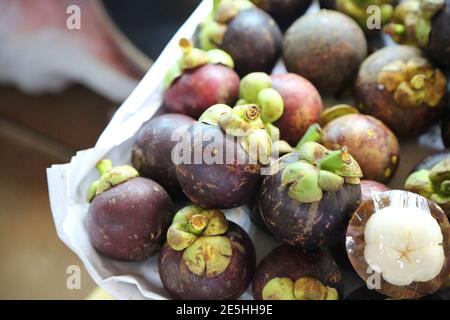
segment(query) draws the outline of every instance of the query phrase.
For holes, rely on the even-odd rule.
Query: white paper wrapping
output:
[[[180,52],[178,42],[181,37],[191,38],[198,24],[205,18],[212,8],[212,1],[203,1],[172,39],[131,95],[118,110],[109,124],[100,137],[94,148],[78,152],[68,164],[53,166],[47,170],[49,193],[52,213],[58,235],[63,242],[78,255],[94,281],[115,298],[122,299],[166,299],[170,298],[163,288],[157,270],[157,256],[140,263],[118,262],[99,255],[90,244],[84,225],[84,219],[89,205],[86,200],[86,192],[91,182],[99,177],[94,165],[105,156],[117,164],[130,163],[133,136],[144,122],[153,116],[160,106],[162,99],[162,80],[168,68],[179,58]],[[255,244],[258,261],[279,243],[251,223],[245,207],[232,210],[225,210],[227,217],[240,225],[248,232]],[[421,146],[416,142],[402,145],[407,151],[402,153],[400,166],[401,170],[394,179],[393,186],[400,186],[413,164],[432,152],[431,144],[435,145],[434,149],[442,148],[439,139],[423,137]],[[349,292],[360,284],[354,272],[344,269],[345,291]],[[251,294],[249,290],[241,298],[250,300]],[[278,65],[275,72],[283,72],[283,67]],[[436,137],[440,132],[434,132],[430,137]],[[314,7],[310,10],[318,10]]]

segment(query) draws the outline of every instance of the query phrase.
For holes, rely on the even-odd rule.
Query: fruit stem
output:
[[[320,165],[320,169],[330,171],[332,172],[343,167],[344,163],[348,156],[348,152],[346,148],[342,148],[342,149],[330,152],[330,153],[320,160],[319,167]]]
[[[179,41],[179,45],[183,52],[186,53],[192,50],[193,46],[193,44],[191,40],[185,38],[181,38]]]
[[[113,168],[113,165],[111,160],[107,159],[102,159],[96,164],[96,168],[100,174],[101,175],[105,174],[107,172]]]
[[[200,235],[204,230],[207,226],[208,222],[208,220],[204,215],[200,214],[195,214],[190,217],[187,227],[187,231],[191,233],[196,235]]]
[[[319,124],[315,123],[308,128],[306,132],[297,144],[295,149],[300,149],[305,143],[310,142],[319,142],[322,138],[323,133],[321,128]]]

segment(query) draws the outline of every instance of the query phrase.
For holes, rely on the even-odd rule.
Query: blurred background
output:
[[[77,150],[91,148],[115,111],[131,92],[145,72],[178,28],[201,0],[172,0],[168,1],[122,0],[0,0],[0,251],[2,255],[0,262],[0,299],[83,299],[96,287],[79,260],[57,237],[49,205],[45,169],[53,164],[68,162]],[[66,285],[68,275],[66,271],[72,264],[81,267],[81,288],[69,290]]]

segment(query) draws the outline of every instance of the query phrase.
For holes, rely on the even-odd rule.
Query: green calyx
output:
[[[200,26],[199,33],[199,37],[201,48],[205,50],[216,48],[221,45],[225,33],[227,29],[227,23],[239,14],[240,11],[254,7],[254,6],[249,0],[214,0],[213,11]]]
[[[192,205],[183,208],[176,213],[167,233],[167,243],[173,250],[180,251],[184,250],[197,240],[199,236],[212,236],[221,235],[227,232],[228,228],[228,221],[223,213],[219,210],[214,209],[206,210],[196,205]]]
[[[398,43],[413,45],[424,48],[428,45],[432,19],[445,5],[445,0],[406,0],[397,5],[394,11],[392,22],[388,24],[384,27],[384,31],[392,37]]]
[[[282,186],[288,187],[288,195],[293,199],[302,203],[313,203],[321,200],[323,196],[323,192],[335,192],[341,189],[345,183],[352,184],[359,184],[362,176],[362,172],[358,164],[348,152],[346,148],[342,148],[341,150],[331,151],[316,142],[306,142],[297,151],[299,155],[298,161],[287,165],[283,170],[281,178]]]
[[[433,67],[425,58],[419,57],[414,57],[406,61],[396,60],[383,67],[378,76],[378,83],[383,86],[386,90],[392,93],[395,101],[403,108],[416,108],[424,104],[430,107],[435,107],[439,105],[446,94],[447,80],[442,71]]]
[[[277,140],[272,143],[272,155],[277,156],[287,154],[293,152],[295,149],[290,146],[289,143],[283,140]]]
[[[240,100],[237,105],[251,103],[257,104],[261,109],[261,118],[264,123],[272,123],[279,119],[282,115],[284,110],[284,104],[283,99],[279,93],[274,89],[272,87],[271,77],[267,74],[263,72],[253,72],[242,78],[240,84]]]
[[[197,240],[183,252],[183,260],[190,271],[198,276],[214,277],[217,276],[226,270],[231,260],[232,254],[232,247],[229,239],[223,236],[212,236],[210,237],[201,237]]]
[[[296,149],[300,149],[305,143],[310,142],[320,142],[323,136],[323,131],[319,124],[315,123],[314,122],[307,130],[303,136],[299,141],[296,146]]]
[[[339,300],[338,291],[334,288],[325,286],[320,280],[310,277],[303,277],[296,280],[295,283],[289,278],[285,277],[277,277],[270,280],[264,287],[262,293],[263,300]]]
[[[359,0],[336,0],[336,8],[340,11],[346,14],[351,17],[360,25],[363,30],[368,31],[368,21],[373,13],[372,11],[368,10],[368,6],[378,6],[380,9],[380,21],[381,25],[385,25],[392,17],[394,12],[394,8],[391,4],[391,0],[367,0],[363,1]]]
[[[117,185],[139,176],[139,174],[137,170],[131,166],[127,165],[113,167],[111,160],[107,159],[103,159],[97,163],[96,167],[100,174],[100,178],[91,184],[88,190],[87,200],[90,202],[94,199],[93,198],[103,192],[108,190]]]
[[[234,69],[234,63],[232,57],[224,51],[219,49],[212,49],[208,51],[202,50],[194,47],[192,42],[187,39],[183,38],[179,40],[179,45],[183,53],[180,59],[170,68],[166,74],[163,82],[166,89],[179,77],[183,74],[184,71],[194,69],[206,64],[220,64]]]
[[[223,131],[227,134],[241,138],[239,142],[250,158],[264,165],[269,163],[272,150],[272,140],[271,135],[276,133],[277,127],[265,125],[261,119],[261,109],[257,106],[252,104],[240,105],[231,108],[225,105],[219,104],[211,107],[206,110],[199,119],[199,121],[210,124],[220,126]]]
[[[436,164],[431,170],[423,169],[415,172],[410,175],[405,182],[405,190],[417,193],[439,204],[450,204],[450,159],[446,159]]]
[[[183,260],[187,268],[193,273],[199,276],[206,274],[207,277],[211,277],[216,276],[224,271],[227,267],[231,259],[232,253],[231,242],[224,235],[228,230],[228,221],[225,216],[220,210],[212,209],[206,210],[196,205],[192,205],[184,208],[176,213],[172,223],[167,232],[167,243],[174,251],[183,251]]]

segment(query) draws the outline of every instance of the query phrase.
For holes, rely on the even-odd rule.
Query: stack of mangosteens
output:
[[[158,270],[162,284],[170,296],[176,299],[238,299],[250,286],[255,300],[342,300],[348,290],[341,269],[347,268],[367,283],[345,299],[447,299],[450,267],[450,151],[442,151],[422,161],[405,180],[404,191],[391,189],[387,186],[400,164],[400,145],[396,135],[403,140],[416,137],[437,123],[447,102],[447,81],[444,68],[449,67],[449,0],[407,0],[398,5],[396,0],[360,1],[352,0],[320,1],[324,11],[303,15],[313,1],[269,0],[215,0],[212,12],[198,27],[193,40],[180,39],[181,58],[169,68],[163,83],[163,113],[145,122],[136,134],[129,165],[114,166],[108,158],[98,162],[99,177],[88,190],[89,207],[86,219],[86,228],[93,247],[103,256],[120,261],[142,261],[158,254]],[[253,241],[243,228],[229,220],[223,210],[244,206],[249,205],[252,222],[281,243],[274,249],[258,248],[268,254],[257,263]],[[382,48],[367,57],[367,37],[376,33],[369,25],[369,8],[380,7],[380,25],[399,42],[408,44]],[[355,107],[343,103],[325,108],[320,95],[330,95],[339,100],[343,93],[355,95]],[[270,73],[281,57],[288,72]]]

